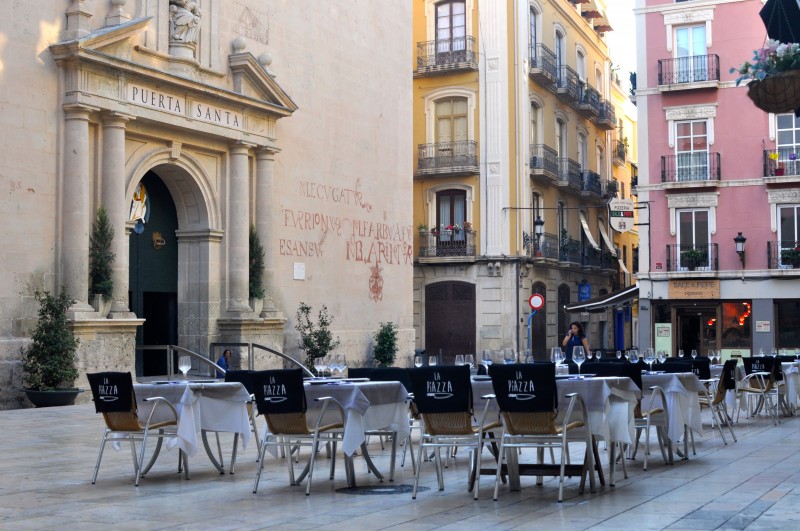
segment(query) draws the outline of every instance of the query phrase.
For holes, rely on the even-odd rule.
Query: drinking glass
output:
[[[757,356],[759,357],[763,357],[764,355],[764,349],[762,348],[760,348],[758,353]]]
[[[586,360],[588,361],[592,359],[593,354],[591,350],[590,349],[586,351],[585,350],[586,356]]]
[[[415,355],[414,358],[414,366],[418,368],[423,366],[423,357],[420,355]]]
[[[638,350],[636,349],[631,349],[629,352],[629,361],[632,363],[638,363],[639,359]]]
[[[620,360],[622,356],[622,352],[619,350],[617,350],[616,353],[616,357],[619,361]]]
[[[512,348],[508,348],[503,350],[503,358],[504,364],[514,364],[517,360],[517,356],[515,350]]]
[[[325,368],[323,362],[323,358],[319,357],[315,358],[314,359],[313,364],[317,374],[317,378],[321,376],[324,368]]]
[[[524,353],[523,360],[524,363],[533,363],[533,358],[531,354],[530,350],[526,349]]]
[[[184,380],[187,380],[187,374],[191,367],[191,358],[188,356],[180,356],[178,362],[178,366],[179,370],[183,373]]]
[[[678,357],[681,358],[685,357],[684,356],[684,352],[683,349],[679,349],[678,353]]]
[[[649,365],[649,371],[652,375],[652,364],[655,360],[656,357],[653,348],[648,347],[645,351],[644,357],[644,361]]]
[[[573,361],[577,364],[578,368],[578,375],[580,376],[581,367],[582,363],[586,360],[586,355],[584,349],[585,348],[581,346],[577,346],[573,348],[573,353],[572,357]]]
[[[488,349],[483,351],[482,356],[482,363],[486,369],[488,375],[488,371],[489,367],[492,363],[492,352]]]
[[[660,364],[664,364],[667,358],[667,352],[663,350],[659,350],[657,356]]]
[[[773,358],[777,357],[778,353],[777,349],[775,348],[774,347],[771,351],[771,355]]]
[[[344,378],[344,371],[346,371],[348,366],[347,362],[346,355],[342,354],[339,357],[338,366],[340,374],[340,377]]]
[[[428,365],[431,366],[436,366],[437,364],[437,356],[435,355],[430,355],[428,359]]]
[[[691,356],[693,360],[696,359],[697,355],[697,351],[696,349],[692,349],[691,352]]]
[[[468,354],[464,356],[464,363],[470,367],[470,369],[474,368],[475,366],[474,356],[472,354]]]
[[[601,350],[597,350],[595,353],[595,357],[596,361],[600,361],[602,356],[602,352]]]
[[[457,366],[461,366],[465,365],[465,362],[464,355],[456,355],[455,360],[455,365]]]

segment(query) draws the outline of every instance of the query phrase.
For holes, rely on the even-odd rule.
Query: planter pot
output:
[[[99,313],[101,318],[106,318],[109,313],[112,305],[112,301],[105,301],[100,293],[93,295],[91,303],[95,311]]]
[[[261,298],[255,299],[257,298],[251,298],[249,302],[255,313],[259,315],[261,314],[263,307],[264,300]]]
[[[771,113],[780,113],[793,112],[800,107],[800,70],[790,70],[780,74],[768,77],[763,80],[750,82],[748,86],[748,96],[758,108]]]
[[[84,390],[79,389],[60,389],[49,391],[42,391],[30,389],[25,389],[26,396],[35,407],[49,407],[73,405],[77,395]]]
[[[775,168],[774,171],[774,176],[783,176],[784,174],[784,169],[782,168]]]

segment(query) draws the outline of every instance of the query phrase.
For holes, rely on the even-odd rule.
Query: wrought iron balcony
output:
[[[420,240],[420,257],[457,257],[461,256],[468,257],[475,257],[474,231],[467,231],[462,229],[458,231],[446,230],[440,230],[421,235]]]
[[[615,180],[610,180],[605,182],[605,195],[609,197],[615,197],[619,190],[619,183]]]
[[[583,259],[582,246],[580,241],[566,237],[562,237],[559,242],[559,260],[563,262],[569,262],[577,264],[583,264]]]
[[[764,177],[800,176],[800,150],[793,148],[782,148],[775,150],[763,150]]]
[[[600,104],[601,100],[599,92],[588,84],[584,84],[581,91],[580,98],[578,102],[578,110],[580,111],[586,116],[590,118],[595,118],[599,116],[600,112]]]
[[[530,60],[529,76],[536,81],[550,89],[554,86],[557,81],[558,75],[557,61],[556,54],[546,46],[542,44],[535,44],[530,47],[530,53],[529,62]]]
[[[720,153],[694,152],[660,157],[661,159],[661,178],[663,183],[674,182],[697,182],[720,181]]]
[[[600,129],[607,130],[611,130],[617,127],[615,109],[613,105],[610,101],[601,99],[599,105],[599,113],[596,119],[592,120]]]
[[[557,86],[557,93],[559,98],[575,106],[579,100],[581,92],[580,88],[581,84],[579,77],[576,71],[569,66],[563,65],[560,71]]]
[[[427,41],[417,43],[417,66],[416,73],[421,75],[441,72],[478,69],[478,54],[474,36],[463,36],[446,39]]]
[[[539,258],[556,260],[560,260],[560,249],[558,237],[554,234],[544,233],[537,240],[535,235],[532,242],[530,255],[535,258]]]
[[[795,241],[767,241],[768,259],[768,269],[782,269],[780,270],[791,269],[800,270],[800,244]]]
[[[718,85],[720,79],[719,56],[714,54],[711,55],[702,55],[665,59],[658,60],[658,86],[679,85],[702,83],[702,88]]]
[[[542,144],[530,145],[530,171],[531,175],[539,175],[554,179],[558,176],[558,154],[554,149]]]
[[[627,154],[628,146],[622,141],[617,140],[614,144],[613,153],[613,163],[624,164],[627,160]]]
[[[600,175],[593,171],[589,170],[582,170],[581,173],[583,182],[582,191],[594,194],[598,196],[602,196],[602,187]]]
[[[666,246],[667,258],[667,272],[673,272],[702,271],[714,271],[718,270],[718,244],[714,243],[704,245],[670,244]]]
[[[449,174],[474,174],[479,173],[478,144],[474,141],[459,141],[455,142],[446,142],[427,144],[419,144],[418,149],[418,164],[417,175]]]
[[[564,186],[569,186],[574,188],[577,190],[582,190],[583,186],[583,180],[581,174],[581,169],[580,164],[573,160],[568,158],[558,158],[558,184]]]

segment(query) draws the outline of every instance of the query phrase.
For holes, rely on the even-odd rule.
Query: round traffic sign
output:
[[[529,299],[529,304],[532,309],[537,311],[541,309],[545,304],[545,299],[543,295],[539,294],[533,294]]]

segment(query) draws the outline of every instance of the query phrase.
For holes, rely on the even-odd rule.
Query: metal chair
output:
[[[710,387],[711,394],[707,393],[700,396],[700,405],[710,407],[712,414],[712,423],[716,425],[719,431],[724,444],[728,445],[722,427],[725,424],[729,430],[734,442],[738,442],[732,428],[732,423],[727,414],[725,407],[725,397],[728,390],[735,390],[736,384],[735,374],[737,362],[736,358],[725,361],[722,371],[718,380],[700,380],[705,384]]]

